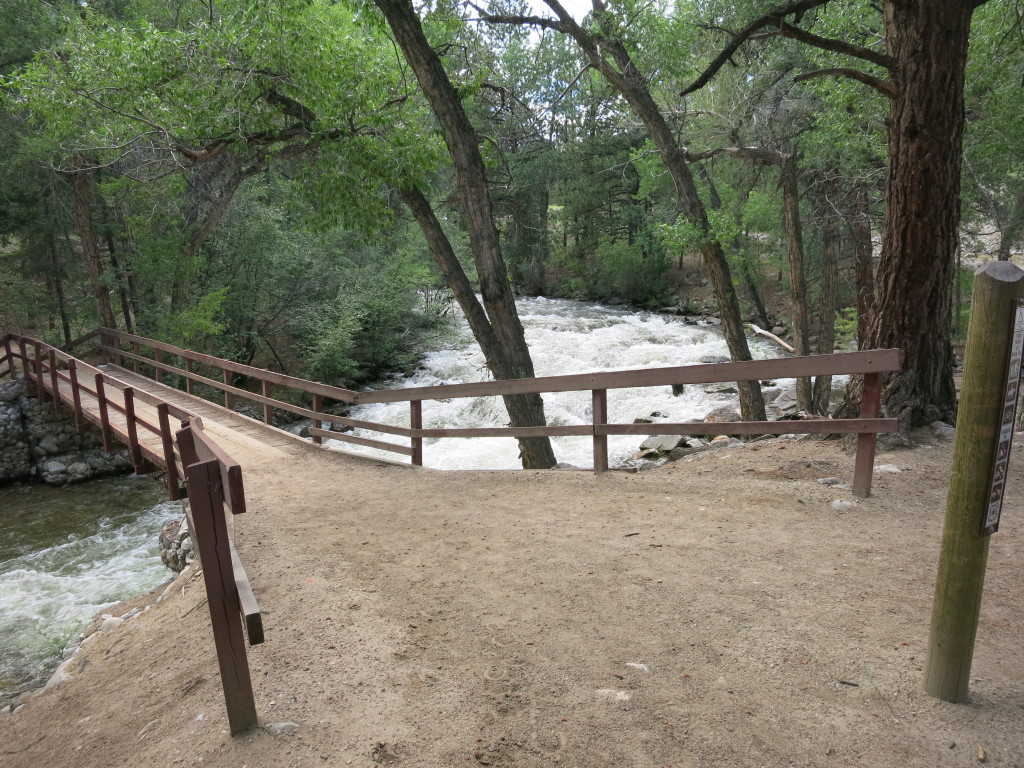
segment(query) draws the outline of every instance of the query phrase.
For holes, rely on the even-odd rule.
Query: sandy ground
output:
[[[1017,449],[1002,530],[993,537],[969,704],[944,704],[922,692],[922,673],[952,447],[947,441],[878,456],[903,471],[876,475],[874,496],[841,513],[830,502],[853,497],[815,481],[830,475],[850,481],[853,461],[836,443],[772,441],[705,453],[643,474],[563,472],[445,473],[375,464],[310,449],[294,464],[265,464],[245,477],[251,512],[238,520],[236,538],[264,613],[267,643],[249,650],[258,711],[264,723],[296,723],[295,731],[229,736],[200,575],[188,571],[146,612],[115,629],[94,634],[77,657],[71,682],[33,698],[15,714],[0,715],[0,763],[4,768],[196,765],[257,768],[276,766],[518,767],[859,766],[1024,766],[1024,571],[1021,567],[1024,451]]]

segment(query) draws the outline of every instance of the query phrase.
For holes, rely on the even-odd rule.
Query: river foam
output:
[[[697,364],[703,358],[729,355],[723,336],[715,325],[692,325],[676,317],[579,302],[526,297],[517,302],[537,376]],[[698,421],[716,407],[735,402],[735,395],[710,393],[702,386],[690,386],[678,397],[667,387],[640,388],[609,391],[609,422],[626,423],[658,413],[654,421]],[[484,381],[490,378],[481,352],[463,320],[445,349],[428,353],[414,376],[387,381],[384,387],[399,388]],[[441,438],[424,440],[424,465],[444,469],[519,469],[518,444],[511,438]],[[423,402],[424,428],[506,426],[509,420],[499,397]],[[590,392],[550,393],[543,396],[548,423],[556,426],[591,423]],[[405,403],[359,405],[351,412],[353,418],[400,426],[409,426],[409,406]],[[580,467],[592,467],[592,439],[561,437],[552,440],[557,460]],[[620,464],[636,451],[640,439],[634,436],[609,437],[610,464]],[[394,459],[399,455],[327,440],[329,446]],[[775,350],[760,341],[750,341],[754,358],[775,356]],[[357,429],[354,435],[381,439],[381,434]]]

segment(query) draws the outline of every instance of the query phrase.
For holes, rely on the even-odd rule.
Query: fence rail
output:
[[[636,425],[607,423],[608,391],[616,389],[831,375],[857,374],[865,376],[860,418],[789,421],[715,423],[714,434],[737,435],[780,434],[859,434],[853,493],[869,496],[877,433],[894,432],[898,427],[896,419],[879,418],[881,374],[901,368],[901,351],[889,349],[789,358],[578,374],[571,375],[371,391],[356,391],[309,381],[187,350],[176,346],[110,329],[99,329],[73,343],[78,345],[98,339],[96,350],[121,367],[130,365],[133,371],[161,381],[168,375],[180,376],[190,394],[198,383],[222,392],[222,405],[231,409],[240,398],[263,406],[263,422],[274,425],[273,409],[283,410],[314,421],[310,434],[318,445],[327,439],[374,448],[410,457],[412,465],[423,464],[423,439],[438,438],[589,436],[593,441],[594,470],[599,473],[608,469],[607,442],[608,435],[705,434],[710,427],[701,421]],[[422,403],[431,400],[590,390],[594,416],[591,424],[464,428],[422,428]],[[327,399],[348,404],[409,402],[409,426],[396,426],[339,416],[323,411]],[[366,430],[409,439],[409,445],[325,429],[329,424]],[[310,402],[310,408],[275,397],[275,389],[289,390]],[[241,377],[260,391],[243,388]],[[216,370],[204,376],[195,366]]]
[[[173,500],[188,496],[191,527],[200,554],[231,733],[236,735],[258,724],[241,628],[243,617],[250,646],[264,642],[261,614],[232,538],[226,511],[236,515],[245,512],[245,498],[240,465],[229,457],[204,433],[200,417],[147,392],[136,389],[112,375],[46,343],[27,337],[9,334],[1,338],[0,377],[17,375],[19,363],[27,387],[42,403],[48,400],[57,408],[62,405],[69,407],[77,429],[84,432],[88,421],[98,426],[105,450],[112,451],[114,439],[127,446],[135,472],[146,471],[147,463],[164,470],[168,495]],[[136,401],[154,409],[155,423],[138,413]],[[155,443],[139,439],[140,428],[153,436]],[[178,419],[179,432],[172,431],[171,418]],[[83,382],[83,373],[93,381],[93,388]],[[97,336],[96,331],[80,339],[81,343]],[[187,487],[179,487],[183,477]]]

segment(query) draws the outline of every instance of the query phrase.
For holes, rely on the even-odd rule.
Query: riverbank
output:
[[[702,452],[648,473],[594,475],[583,472],[439,472],[377,464],[301,447],[293,465],[271,460],[245,477],[250,513],[236,520],[236,540],[264,612],[267,643],[248,650],[261,720],[296,724],[229,739],[201,578],[191,567],[140,614],[95,633],[68,668],[69,680],[0,718],[0,753],[11,767],[156,765],[269,766],[581,766],[937,766],[1020,765],[1024,749],[1024,653],[1018,641],[1024,606],[1024,573],[1020,571],[1023,450],[1014,455],[1002,530],[993,537],[969,705],[944,705],[921,692],[921,677],[950,460],[950,442],[923,434],[926,445],[882,455],[877,462],[900,470],[877,473],[874,497],[861,501],[818,481],[829,476],[848,480],[854,463],[835,442],[769,441]],[[343,478],[345,492],[316,478]]]

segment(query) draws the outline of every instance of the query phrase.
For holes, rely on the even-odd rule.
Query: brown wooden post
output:
[[[323,408],[323,396],[319,394],[313,394],[313,406],[312,410],[316,413],[321,413]],[[318,429],[323,429],[323,422],[319,420],[314,419],[312,426]],[[323,441],[322,437],[315,435],[312,438],[313,443],[320,445]]]
[[[961,394],[955,436],[952,467],[924,675],[924,688],[929,694],[953,703],[966,702],[984,583],[990,537],[984,529],[990,503],[1002,499],[993,495],[993,470],[1004,423],[1012,431],[1012,405],[1005,406],[1007,381],[1019,388],[1020,369],[1011,372],[1008,351],[1013,335],[1012,322],[1018,299],[1024,295],[1024,271],[1010,262],[990,262],[975,274]]]
[[[593,438],[593,461],[595,474],[606,472],[608,468],[608,439],[606,434],[597,435],[596,426],[607,424],[607,389],[594,389],[592,393],[592,419],[595,430]]]
[[[5,340],[5,353],[8,358],[8,362],[10,377],[12,380],[16,377],[17,369],[15,366],[14,357],[12,350],[10,337],[6,337]]]
[[[68,362],[68,366],[75,425],[76,430],[80,433],[84,432],[86,428],[86,421],[83,415],[77,371],[77,359],[71,358]]]
[[[257,726],[257,717],[246,653],[239,598],[235,586],[228,531],[225,520],[220,469],[216,459],[186,466],[186,474],[189,500],[207,594],[208,604],[231,734],[237,735]]]
[[[137,431],[138,427],[135,416],[134,397],[134,391],[132,387],[126,387],[123,391],[126,422],[130,459],[136,474],[141,474],[143,467],[143,460],[139,444]]]
[[[168,495],[170,500],[177,500],[181,497],[179,479],[175,458],[173,444],[173,433],[170,426],[168,403],[162,402],[157,405],[157,411],[165,465],[165,478]]]
[[[264,414],[264,422],[268,425],[273,426],[274,422],[273,413],[273,407],[269,404],[264,404],[263,408]],[[262,379],[261,384],[261,392],[264,397],[271,398],[273,394],[273,383]]]
[[[233,409],[235,403],[235,399],[233,394],[226,391],[224,393],[224,407],[230,410]],[[224,383],[228,386],[232,386],[233,374],[229,369],[225,368],[223,370],[223,375]]]
[[[193,373],[193,361],[189,358],[185,358],[185,369],[187,374],[185,387],[188,394],[194,394],[194,382],[190,377]]]
[[[35,370],[34,375],[37,391],[36,395],[39,402],[43,404],[46,400],[46,394],[45,381],[43,375],[43,360],[40,343],[33,341],[34,355],[34,366]]]
[[[55,350],[51,349],[48,355],[48,360],[51,385],[51,395],[55,410],[59,408],[62,403],[59,386],[60,381],[57,363],[57,359]]]
[[[22,336],[19,340],[19,345],[23,371],[25,391],[26,396],[35,396],[36,386],[33,380],[32,373],[32,367],[29,363],[27,351],[26,340]]]
[[[159,349],[155,349],[155,360],[158,365],[154,367],[154,380],[158,383],[162,383],[163,377],[163,369],[159,365],[163,363],[163,351]]]
[[[133,353],[137,356],[141,356],[141,346],[139,342],[133,342],[131,343]],[[134,373],[139,374],[139,361],[136,359],[132,361],[132,369]]]
[[[873,476],[877,437],[876,433],[858,433],[853,488],[853,495],[862,498],[870,497]],[[864,375],[864,382],[860,414],[860,418],[876,418],[880,415],[881,380],[881,373],[869,373]]]
[[[414,400],[410,402],[410,425],[412,430],[418,430],[422,429],[422,400]],[[411,445],[412,451],[411,460],[411,464],[415,466],[423,466],[423,438],[415,435],[411,437]]]
[[[103,377],[103,373],[96,373],[95,380],[98,406],[101,424],[101,434],[104,451],[110,453],[113,449],[113,442],[109,418],[109,407],[106,400]]]

